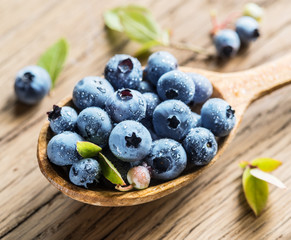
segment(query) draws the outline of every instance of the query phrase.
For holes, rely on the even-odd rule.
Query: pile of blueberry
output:
[[[76,109],[66,106],[62,107],[54,106],[52,111],[48,113],[51,129],[56,135],[52,137],[47,146],[48,159],[57,166],[70,166],[69,175],[70,181],[75,185],[87,187],[87,184],[95,183],[102,179],[102,173],[98,160],[92,158],[82,159],[75,148],[78,141],[88,141],[102,147],[104,153],[117,169],[127,180],[129,184],[138,189],[142,189],[149,186],[151,178],[164,181],[176,178],[188,167],[207,165],[214,157],[218,148],[216,138],[228,135],[235,123],[234,111],[228,103],[218,98],[209,99],[213,92],[213,88],[209,80],[200,74],[181,72],[178,68],[177,60],[168,52],[161,51],[153,53],[149,58],[147,65],[143,71],[139,60],[128,55],[116,55],[110,59],[105,68],[104,78],[92,76],[86,77],[79,81],[74,88],[72,100]],[[203,104],[200,115],[192,112],[187,104]]]

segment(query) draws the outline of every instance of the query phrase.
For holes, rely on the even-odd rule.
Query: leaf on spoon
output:
[[[81,157],[86,158],[96,157],[98,153],[102,150],[102,148],[95,144],[87,141],[78,141],[77,144],[77,150]]]
[[[48,47],[47,51],[42,54],[38,62],[38,65],[43,68],[46,69],[50,76],[52,81],[52,88],[54,88],[56,81],[57,78],[63,68],[65,62],[67,57],[69,46],[67,41],[63,38],[59,40],[49,48]]]
[[[281,165],[282,165],[282,162],[271,158],[256,158],[258,159],[254,159],[251,163],[252,166],[256,166],[260,169],[265,172],[270,172],[276,169]]]
[[[108,179],[111,183],[119,185],[126,185],[126,184],[122,178],[120,173],[118,171],[110,161],[110,160],[105,157],[102,153],[99,153],[98,156],[98,161],[101,167],[102,173],[106,179]]]
[[[267,202],[269,192],[268,187],[268,183],[262,180],[255,177],[250,173],[251,170],[248,166],[244,171],[242,179],[243,184],[243,188],[246,199],[249,205],[257,217],[259,215],[264,208]]]
[[[285,184],[279,180],[279,179],[272,175],[259,169],[251,169],[250,172],[250,174],[256,178],[260,179],[264,181],[274,185],[278,187],[283,189],[286,188]]]

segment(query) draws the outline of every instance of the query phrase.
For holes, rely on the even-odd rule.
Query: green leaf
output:
[[[274,185],[278,187],[283,189],[286,188],[285,184],[279,180],[279,179],[272,175],[268,173],[256,168],[257,169],[252,169],[250,170],[250,174],[255,177],[269,183]]]
[[[77,144],[77,150],[81,157],[86,158],[96,157],[98,153],[102,150],[102,148],[95,144],[90,142],[84,141],[78,141]]]
[[[256,158],[258,159],[254,159],[251,163],[252,166],[256,166],[263,171],[268,172],[270,172],[276,169],[281,165],[282,165],[282,162],[271,158]]]
[[[68,52],[69,47],[68,42],[64,39],[60,39],[48,49],[47,50],[47,51],[42,54],[37,64],[47,70],[51,78],[52,82],[52,88],[54,88],[56,81],[57,78],[63,68]]]
[[[104,21],[106,26],[111,29],[116,31],[123,32],[123,26],[122,26],[120,21],[119,14],[120,8],[114,8],[116,9],[108,10],[104,13]]]
[[[157,46],[162,44],[158,41],[154,40],[143,44],[135,53],[135,56],[139,56],[145,53],[151,49],[152,47]]]
[[[121,175],[111,162],[101,153],[99,153],[98,156],[98,161],[101,167],[102,173],[106,179],[108,179],[111,183],[121,185],[126,185],[126,184],[122,178]]]
[[[244,171],[242,180],[243,184],[243,188],[246,199],[249,205],[257,217],[259,215],[264,208],[267,202],[269,192],[268,189],[268,183],[255,177],[251,175],[249,166]]]
[[[249,165],[249,162],[247,161],[241,161],[239,164],[240,167],[244,169],[245,167]]]
[[[124,11],[120,11],[119,15],[121,23],[127,36],[132,40],[136,41],[143,44],[144,43],[150,42],[154,40],[159,41],[160,39],[161,32],[158,25],[154,19],[153,18],[151,14],[144,14],[138,11],[130,11],[122,10]]]

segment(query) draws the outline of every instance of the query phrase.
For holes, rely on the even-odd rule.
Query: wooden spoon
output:
[[[235,110],[236,117],[237,121],[235,126],[230,135],[224,138],[220,139],[218,152],[214,159],[207,165],[189,173],[185,173],[175,179],[143,190],[127,192],[121,192],[114,190],[108,190],[102,189],[90,190],[79,187],[72,184],[60,175],[60,169],[52,165],[48,159],[46,149],[49,141],[53,135],[49,127],[49,121],[46,121],[41,129],[38,141],[37,156],[40,169],[43,174],[49,181],[53,185],[62,192],[68,196],[76,200],[93,205],[104,206],[128,206],[140,204],[155,200],[174,192],[192,182],[205,170],[216,162],[234,137],[238,127],[242,119],[243,114],[251,102],[270,92],[291,82],[291,54],[276,61],[245,71],[230,73],[217,73],[204,70],[185,67],[179,69],[185,72],[194,72],[199,73],[207,77],[212,83],[214,87],[214,95],[225,99]],[[72,105],[71,97],[67,97],[57,104],[60,106]]]

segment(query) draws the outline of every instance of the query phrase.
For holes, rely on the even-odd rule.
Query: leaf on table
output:
[[[121,185],[126,185],[126,184],[122,178],[120,173],[118,171],[110,161],[109,159],[105,157],[102,153],[99,153],[98,156],[98,161],[101,167],[102,173],[106,179],[108,179],[111,183]]]
[[[265,172],[270,172],[276,169],[281,165],[282,165],[282,162],[271,158],[256,158],[258,159],[254,159],[251,163],[252,166],[256,166],[260,169]]]
[[[246,199],[249,205],[257,217],[259,215],[264,208],[267,202],[269,192],[268,187],[268,183],[251,175],[249,166],[244,171],[242,179],[243,184],[243,188]]]
[[[65,38],[64,40],[63,38],[57,41],[57,42],[47,49],[47,51],[42,54],[38,62],[38,65],[43,68],[46,69],[50,76],[52,81],[52,88],[54,88],[57,78],[63,68],[65,62],[67,57],[69,47],[68,43]]]
[[[86,158],[96,157],[98,154],[102,149],[102,148],[95,144],[87,141],[78,141],[77,144],[77,150],[81,157]]]
[[[274,176],[270,174],[259,169],[251,169],[250,172],[251,175],[257,178],[274,185],[278,187],[283,189],[286,188],[285,184],[277,178]]]

